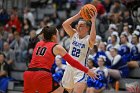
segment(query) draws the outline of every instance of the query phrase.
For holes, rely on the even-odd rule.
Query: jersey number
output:
[[[46,47],[38,47],[36,54],[36,55],[40,56],[44,56],[45,53],[47,49]]]
[[[75,49],[77,48],[73,47],[72,54],[72,56],[79,57],[80,55],[80,49]]]

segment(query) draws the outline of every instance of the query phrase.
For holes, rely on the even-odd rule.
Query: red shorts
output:
[[[53,91],[53,87],[54,83],[53,85],[52,74],[50,72],[42,71],[25,71],[24,74],[24,93],[51,93],[49,92]],[[57,83],[56,82],[56,86],[59,87]]]

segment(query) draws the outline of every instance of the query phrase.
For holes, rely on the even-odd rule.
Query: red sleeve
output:
[[[71,57],[67,52],[63,57],[70,65],[86,73],[88,72],[88,68],[87,68],[81,64],[76,60]]]

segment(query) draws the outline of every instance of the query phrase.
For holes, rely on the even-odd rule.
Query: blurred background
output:
[[[88,3],[92,4],[97,8],[98,14],[96,21],[96,32],[97,32],[95,48],[97,47],[96,52],[95,49],[91,50],[90,57],[92,59],[94,66],[98,67],[96,60],[99,56],[96,59],[95,56],[99,51],[104,51],[106,57],[109,56],[105,53],[110,51],[111,48],[117,48],[118,54],[122,56],[122,59],[129,59],[124,61],[128,66],[130,70],[127,77],[120,79],[119,87],[120,93],[127,93],[125,84],[135,81],[140,83],[140,70],[139,66],[140,62],[140,0],[0,0],[0,88],[1,93],[22,93],[23,89],[23,72],[26,70],[31,59],[32,53],[34,47],[30,42],[42,29],[44,26],[49,25],[47,26],[53,25],[57,27],[60,35],[59,39],[59,43],[68,51],[69,50],[70,38],[65,32],[62,27],[62,23],[68,18],[74,15],[79,11],[82,6]],[[57,57],[58,61],[52,68],[52,73],[56,73],[58,69],[65,69],[65,66],[61,67],[60,65],[66,65],[64,60],[60,57]],[[34,44],[39,41],[43,37],[39,36],[39,38],[33,41]],[[77,22],[74,22],[72,25],[74,28]],[[62,76],[58,77],[60,82]],[[126,45],[124,49],[122,45]],[[123,34],[125,39],[122,39]],[[1,74],[3,72],[4,70],[4,74]],[[114,93],[113,91],[109,93]]]

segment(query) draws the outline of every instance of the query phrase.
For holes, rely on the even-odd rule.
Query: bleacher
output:
[[[28,68],[27,67],[25,62],[18,62],[20,63],[15,63],[15,67],[14,70],[11,71],[11,77],[15,80],[10,81],[8,87],[8,93],[22,93],[23,91],[23,75],[24,71]],[[128,91],[126,91],[126,87],[125,85],[126,83],[139,82],[140,85],[140,68],[135,68],[137,69],[133,69],[130,71],[129,78],[124,78],[119,81],[119,91],[117,92],[113,90],[106,90],[102,93],[128,93]],[[22,1],[16,0],[3,0],[4,2],[3,6],[5,6],[3,7],[9,11],[10,11],[10,10],[13,6],[17,6],[20,9],[18,10],[19,12],[20,17],[23,13],[23,11],[22,11],[25,6],[29,6],[30,5],[29,1],[32,1],[32,3],[41,2],[40,0],[20,0]],[[49,6],[41,7],[39,6],[31,7],[31,11],[34,15],[34,16],[37,21],[42,19],[44,16],[45,15],[49,15],[54,13],[55,11],[52,7],[54,6],[50,5],[47,5]],[[60,19],[63,20],[61,19],[65,19],[67,18],[66,11],[62,10],[57,12]],[[77,13],[78,10],[79,12],[79,8],[76,10],[72,10],[70,16],[72,16]],[[0,5],[2,2],[2,0],[0,0]]]
[[[120,90],[126,90],[125,84],[128,83],[138,82],[140,85],[140,68],[136,68],[134,69],[133,69],[130,71],[129,78],[124,78],[119,81],[120,82],[120,86],[119,84],[120,87]]]
[[[8,93],[22,93],[23,89],[23,74],[24,72],[27,68],[26,63],[20,63],[22,62],[18,63],[15,63],[15,67],[14,70],[11,71],[11,77],[15,80],[10,81],[8,85]]]

